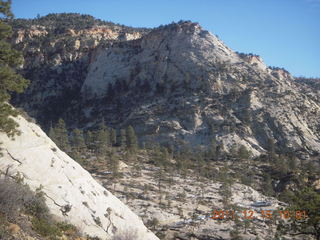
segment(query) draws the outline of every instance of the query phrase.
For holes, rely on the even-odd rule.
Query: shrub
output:
[[[32,192],[28,186],[23,184],[21,178],[17,177],[15,181],[8,178],[0,179],[0,239],[10,239],[4,225],[7,220],[14,221],[17,219],[19,212],[24,212],[32,216],[32,220],[31,221],[33,230],[34,230],[42,236],[47,237],[51,240],[59,239],[57,237],[62,235],[63,232],[68,235],[74,236],[78,236],[78,230],[72,225],[65,223],[58,223],[54,221],[45,202],[44,194],[40,191],[42,190],[37,188],[36,192]]]
[[[9,240],[13,238],[11,237],[10,236],[10,235],[7,229],[7,222],[5,218],[1,215],[0,216],[0,239],[5,239]]]
[[[6,240],[12,239],[12,238],[6,229],[5,226],[1,225],[0,226],[0,239],[8,239]]]
[[[25,212],[37,218],[42,219],[48,219],[50,218],[49,214],[49,210],[45,202],[45,199],[43,194],[40,190],[36,190],[38,191],[34,194],[33,192],[33,198],[32,198],[28,201],[25,204]]]
[[[134,240],[138,239],[138,235],[136,230],[123,230],[125,231],[120,231],[116,234],[113,236],[112,240]]]
[[[36,193],[32,192],[28,186],[21,183],[22,182],[17,182],[8,178],[0,179],[0,211],[6,218],[10,220],[14,220],[17,216],[20,210],[21,211],[25,212],[35,217],[40,218],[49,219],[49,211],[45,203],[45,200],[42,193],[38,190]]]
[[[0,179],[0,209],[1,213],[3,213],[6,218],[11,219],[15,219],[19,211],[25,209],[25,205],[34,200],[34,195],[30,189],[26,186],[16,182],[7,178],[3,179]]]
[[[60,236],[62,235],[61,231],[56,225],[52,224],[52,222],[46,219],[43,219],[33,218],[32,222],[32,226],[35,231],[41,235],[46,237],[49,236],[49,237]]]

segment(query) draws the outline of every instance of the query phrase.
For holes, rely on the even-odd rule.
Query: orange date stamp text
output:
[[[274,219],[272,218],[277,217],[284,220],[293,219],[299,220],[303,220],[308,218],[307,211],[303,210],[298,210],[294,211],[288,210],[251,210],[251,209],[239,211],[231,210],[214,209],[211,213],[210,218],[214,219],[215,220],[234,220],[239,219],[248,220],[252,220],[260,217],[260,218],[268,220]]]

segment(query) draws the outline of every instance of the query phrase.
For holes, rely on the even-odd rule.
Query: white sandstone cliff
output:
[[[24,182],[28,184],[33,191],[40,187],[46,196],[46,202],[52,214],[59,219],[70,223],[76,226],[85,234],[92,236],[96,236],[102,239],[111,239],[113,235],[123,231],[129,231],[136,232],[138,236],[137,239],[146,240],[158,239],[153,233],[146,228],[140,218],[136,215],[124,204],[94,180],[89,173],[55,145],[37,125],[26,121],[22,116],[15,119],[19,124],[20,136],[16,136],[14,140],[9,138],[4,134],[0,132],[0,139],[3,156],[0,159],[0,170],[2,174],[6,172],[10,175],[13,176],[19,173],[24,178]]]

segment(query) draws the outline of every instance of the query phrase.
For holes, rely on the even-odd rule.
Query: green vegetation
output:
[[[231,180],[229,173],[228,175],[229,167],[225,164],[221,170],[219,172],[219,180],[220,180],[222,184],[220,187],[220,194],[222,197],[222,201],[225,208],[228,208],[230,203],[231,202],[229,202],[232,195],[231,188],[232,178]]]
[[[55,222],[49,212],[48,208],[46,205],[44,196],[40,188],[35,192],[31,191],[29,187],[23,183],[21,178],[18,176],[13,180],[8,178],[0,179],[0,239],[14,239],[7,230],[7,226],[8,222],[19,224],[23,228],[23,231],[34,231],[49,240],[55,240],[63,234],[67,234],[71,237],[79,236],[78,230],[72,225],[61,222]],[[27,224],[21,224],[21,214],[22,213],[28,216],[24,221],[31,219],[32,230],[27,228]]]
[[[0,131],[5,133],[9,136],[15,136],[13,135],[19,132],[16,130],[17,124],[10,116],[15,116],[18,114],[17,110],[13,109],[9,103],[11,97],[10,96],[11,93],[16,92],[21,93],[25,89],[28,84],[27,80],[17,73],[17,68],[23,63],[23,59],[21,53],[13,49],[7,40],[11,35],[12,31],[11,27],[4,23],[4,18],[12,18],[13,16],[11,12],[10,7],[11,2],[0,1],[0,68]]]
[[[65,33],[66,30],[69,29],[81,30],[91,28],[97,26],[105,25],[114,30],[117,27],[122,27],[124,31],[130,33],[137,30],[142,31],[150,31],[145,28],[135,28],[129,27],[98,19],[96,19],[92,16],[86,14],[72,13],[53,13],[42,17],[38,16],[37,18],[33,19],[15,19],[14,21],[10,21],[10,24],[15,28],[27,28],[33,25],[40,25],[44,26],[49,29],[53,29],[55,34]]]
[[[306,234],[307,235],[312,235],[318,240],[320,239],[320,193],[316,192],[313,188],[309,187],[305,187],[305,188],[295,194],[291,200],[291,208],[294,212],[299,211],[306,211],[308,216],[307,218],[301,218],[301,220],[294,218],[291,219],[291,227],[293,231],[298,232],[294,235]]]
[[[213,141],[211,146],[208,150],[199,148],[193,149],[186,145],[178,149],[171,146],[166,147],[151,143],[145,144],[143,148],[139,148],[138,139],[132,127],[116,131],[106,126],[98,126],[97,129],[92,129],[84,134],[86,137],[84,149],[90,149],[84,153],[84,159],[92,159],[83,161],[84,167],[93,166],[105,167],[112,173],[107,176],[115,183],[121,175],[119,168],[119,160],[123,161],[133,167],[133,176],[138,176],[145,163],[152,164],[154,168],[153,176],[157,186],[151,191],[156,191],[159,197],[159,207],[168,207],[170,198],[166,192],[165,186],[174,182],[169,178],[178,174],[182,177],[195,176],[201,181],[221,181],[220,194],[225,209],[234,208],[230,203],[232,193],[231,189],[233,182],[240,182],[262,191],[266,195],[277,197],[291,204],[291,208],[309,209],[308,214],[313,217],[307,221],[300,221],[290,222],[290,232],[285,231],[289,224],[282,224],[286,227],[279,227],[275,233],[278,237],[284,234],[308,234],[316,236],[318,230],[319,194],[313,190],[300,192],[293,189],[281,189],[281,184],[275,188],[275,182],[292,178],[297,185],[296,190],[308,185],[302,181],[308,177],[318,175],[316,168],[311,164],[300,166],[293,154],[280,154],[271,148],[268,154],[257,157],[253,157],[244,147],[234,148],[231,154],[223,152],[223,148],[217,142]],[[241,239],[241,233],[251,232],[254,226],[247,221],[237,223],[230,233],[231,239]],[[73,135],[78,135],[82,131],[74,130],[70,136],[72,149],[77,149],[78,144],[83,146],[83,141],[73,141]],[[94,158],[98,150],[97,146],[103,142],[106,150],[102,156]],[[182,191],[176,196],[177,200],[183,202],[187,201],[187,191]],[[136,198],[135,194],[127,186],[124,191],[128,199]],[[143,186],[142,199],[148,198],[149,186]],[[157,229],[158,224],[156,220],[148,222],[150,228]],[[98,139],[104,139],[101,143]],[[103,134],[100,129],[105,130]]]
[[[126,147],[130,150],[134,152],[136,150],[138,146],[138,142],[137,137],[136,138],[135,132],[132,126],[128,126],[128,127],[126,131]]]
[[[49,136],[58,146],[62,151],[69,152],[70,150],[70,146],[68,136],[68,134],[65,123],[63,119],[59,119],[57,125],[49,130]]]
[[[85,143],[83,132],[83,131],[78,129],[74,129],[71,134],[70,138],[71,150],[71,157],[79,162],[82,162],[82,157],[85,153],[87,151],[87,147]]]

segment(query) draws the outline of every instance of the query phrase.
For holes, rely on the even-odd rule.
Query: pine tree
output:
[[[120,135],[118,141],[119,141],[118,144],[119,146],[124,147],[126,146],[126,131],[125,129],[121,129],[120,131]]]
[[[86,147],[83,135],[83,131],[78,129],[74,129],[72,132],[71,139],[71,145],[73,149],[74,150],[78,152],[82,152],[84,151]]]
[[[265,195],[272,196],[274,193],[272,182],[272,178],[271,178],[270,174],[266,173],[264,173],[264,180],[262,188]]]
[[[231,188],[231,183],[232,181],[229,174],[228,175],[229,168],[227,164],[224,164],[223,168],[219,172],[220,182],[221,180],[222,184],[220,188],[220,192],[224,206],[226,207],[228,206],[230,202],[229,202],[232,195]]]
[[[137,148],[138,147],[138,143],[136,135],[133,127],[131,125],[129,126],[128,127],[126,131],[126,147],[130,150],[135,151]]]
[[[88,148],[92,150],[93,150],[94,146],[94,136],[92,132],[93,131],[88,130],[85,135],[85,143]]]
[[[116,132],[116,130],[112,128],[110,130],[110,145],[113,146],[117,143]]]
[[[269,145],[267,145],[269,160],[270,161],[273,159],[271,158],[275,158],[275,143],[273,139],[272,138],[268,138],[268,142],[267,144]]]
[[[68,152],[70,151],[70,147],[68,138],[68,134],[64,120],[60,118],[55,128],[54,129],[55,142],[62,151]]]
[[[11,1],[0,1],[0,131],[5,132],[8,136],[12,136],[20,132],[15,128],[19,125],[11,118],[8,116],[17,116],[18,113],[17,110],[13,109],[9,103],[10,99],[10,93],[14,92],[21,93],[25,89],[28,84],[28,80],[25,79],[15,71],[23,62],[22,54],[19,52],[11,48],[11,45],[7,41],[10,37],[12,35],[12,31],[11,27],[4,23],[3,18],[11,18],[14,16],[11,12]]]
[[[214,138],[211,142],[208,153],[208,158],[211,159],[215,160],[217,156],[217,144],[215,139]]]
[[[320,240],[320,214],[319,216],[320,210],[320,193],[314,189],[309,187],[304,188],[299,190],[294,196],[292,200],[293,203],[290,206],[290,210],[296,213],[296,217],[298,212],[305,211],[307,215],[302,215],[301,219],[293,218],[291,222],[291,229],[298,233],[294,234],[295,235],[305,234],[306,235],[311,235],[315,237],[315,239]]]
[[[111,150],[108,153],[108,168],[112,173],[112,177],[113,179],[117,179],[119,176],[119,168],[120,162],[118,157],[114,154],[113,149],[109,149]]]
[[[55,141],[55,133],[54,129],[50,123],[50,126],[48,134],[49,138],[53,141]]]
[[[75,128],[72,132],[71,137],[71,157],[77,161],[81,163],[82,161],[82,156],[85,151],[86,147],[84,139],[82,130],[76,129]]]
[[[96,132],[95,139],[95,149],[97,154],[101,157],[106,154],[106,151],[109,144],[109,133],[104,123],[104,122],[100,124],[99,128]]]
[[[248,160],[251,156],[251,152],[248,150],[247,149],[245,146],[241,145],[238,150],[238,155],[241,160]]]
[[[291,171],[295,171],[297,168],[297,160],[295,156],[289,156],[288,159],[288,166]]]

